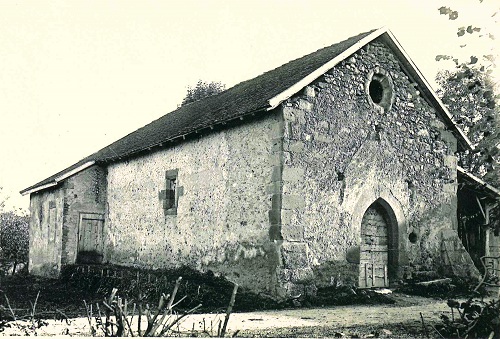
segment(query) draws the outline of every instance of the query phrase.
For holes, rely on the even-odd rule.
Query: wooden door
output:
[[[384,208],[379,203],[374,203],[366,210],[361,223],[360,269],[359,282],[359,287],[388,287],[389,283],[388,278],[388,265],[389,261],[388,244],[388,234],[389,222]]]
[[[102,214],[92,213],[82,213],[80,216],[79,232],[78,239],[78,254],[77,261],[80,263],[102,263],[103,245],[104,247],[103,239],[104,217]]]

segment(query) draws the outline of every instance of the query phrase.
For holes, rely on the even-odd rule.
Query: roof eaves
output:
[[[481,179],[470,173],[460,166],[457,166],[457,171],[463,175],[467,177],[482,187],[486,188],[488,190],[495,195],[496,195],[497,199],[500,198],[500,190],[487,183]]]
[[[204,130],[212,130],[217,126],[222,126],[227,124],[233,121],[246,119],[246,117],[253,116],[260,112],[264,112],[269,111],[268,106],[266,106],[259,109],[248,112],[222,120],[214,122],[204,125],[198,127],[190,132],[182,133],[177,134],[165,140],[141,148],[128,153],[122,154],[120,156],[112,157],[107,157],[99,160],[105,163],[128,158],[133,156],[139,153],[150,150],[157,147],[161,147],[168,143],[177,141],[182,138],[184,140],[189,137],[197,134]]]
[[[59,176],[55,177],[52,181],[47,183],[43,183],[43,181],[40,183],[30,187],[24,190],[20,191],[20,194],[24,196],[24,195],[34,193],[50,187],[56,186],[61,182],[70,177],[78,173],[95,164],[95,161],[88,161],[83,164],[71,170],[67,171],[63,171]]]
[[[20,194],[24,196],[25,195],[37,192],[50,187],[57,186],[58,183],[54,180],[53,182],[50,182],[42,185],[36,186],[20,191]]]
[[[277,95],[268,100],[269,105],[268,110],[271,110],[275,108],[290,97],[298,92],[339,63],[351,55],[376,38],[387,32],[387,28],[383,27],[376,30],[358,41],[341,53],[320,67]]]

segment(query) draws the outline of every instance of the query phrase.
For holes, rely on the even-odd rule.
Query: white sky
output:
[[[198,79],[224,82],[227,88],[301,56],[359,33],[384,26],[389,27],[429,81],[433,81],[436,71],[446,64],[433,61],[437,54],[456,54],[460,44],[466,44],[471,36],[456,38],[457,26],[473,24],[484,27],[499,18],[491,18],[498,0],[441,0],[416,1],[412,0],[344,0],[322,1],[317,0],[193,1],[76,1],[22,1],[0,0],[0,187],[4,187],[2,194],[9,197],[8,207],[29,208],[29,198],[20,196],[19,191],[61,170],[134,130],[175,109],[185,95],[187,86],[195,84]],[[444,4],[460,12],[458,20],[450,21],[437,11]],[[482,39],[491,50],[498,42]],[[471,53],[481,55],[485,53],[475,48]],[[498,23],[488,29],[498,31]]]

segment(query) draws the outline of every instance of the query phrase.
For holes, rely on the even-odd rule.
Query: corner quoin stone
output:
[[[305,201],[303,196],[286,194],[283,194],[282,199],[282,208],[286,210],[287,208],[288,210],[295,209],[304,209],[305,207]]]

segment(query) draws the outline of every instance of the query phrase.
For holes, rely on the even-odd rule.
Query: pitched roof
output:
[[[51,176],[44,180],[21,191],[23,195],[41,190],[56,185],[68,177],[98,162],[107,162],[127,157],[164,143],[200,130],[257,112],[271,110],[341,61],[349,56],[371,41],[383,35],[391,47],[405,62],[407,69],[420,85],[426,87],[423,93],[431,92],[430,100],[438,109],[459,140],[460,144],[470,147],[470,142],[451,120],[451,116],[403,50],[388,29],[383,28],[360,34],[292,61],[252,79],[240,83],[216,95],[185,105],[133,132],[73,165]]]

